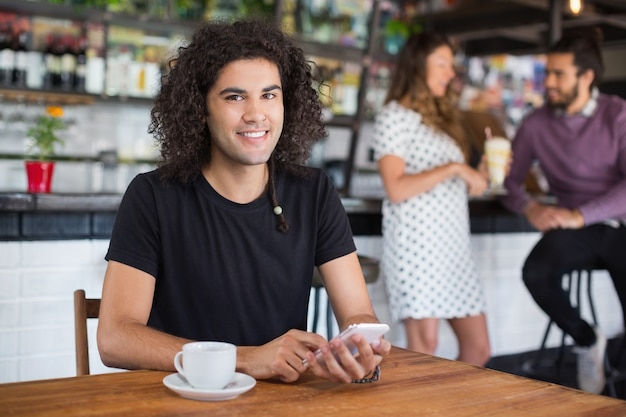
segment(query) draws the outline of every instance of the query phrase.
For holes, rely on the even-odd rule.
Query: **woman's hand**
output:
[[[467,164],[463,163],[459,163],[455,165],[457,171],[457,175],[464,180],[468,188],[468,192],[470,196],[479,196],[485,193],[489,185],[488,178],[481,170],[480,166],[478,170],[474,169]],[[486,170],[486,165],[481,169]],[[482,161],[481,165],[483,165]]]

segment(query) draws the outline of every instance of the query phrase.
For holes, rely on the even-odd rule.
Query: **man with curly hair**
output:
[[[308,303],[313,269],[318,266],[341,329],[358,322],[377,322],[357,257],[348,220],[337,193],[327,175],[317,169],[306,167],[312,145],[326,135],[318,94],[312,87],[311,69],[302,52],[289,37],[267,22],[251,21],[208,23],[196,31],[188,45],[180,48],[156,98],[149,130],[160,144],[162,162],[157,170],[139,175],[130,183],[119,208],[108,252],[98,331],[98,345],[103,363],[113,367],[174,370],[173,356],[190,340],[219,340],[237,344],[237,370],[259,379],[276,378],[289,383],[308,370],[321,377],[341,383],[363,378],[375,369],[391,348],[387,340],[371,346],[360,336],[352,337],[360,353],[355,358],[342,342],[336,339],[329,342],[318,334],[306,332]],[[322,349],[322,360],[317,361],[313,351]]]

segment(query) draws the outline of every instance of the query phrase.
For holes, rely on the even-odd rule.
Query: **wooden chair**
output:
[[[87,299],[84,290],[80,289],[74,292],[74,307],[75,341],[76,365],[76,372],[78,376],[90,374],[88,342],[87,323],[87,319],[99,318],[100,299]]]

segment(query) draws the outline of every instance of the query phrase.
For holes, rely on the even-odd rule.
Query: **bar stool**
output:
[[[549,319],[540,347],[533,358],[527,361],[522,365],[522,369],[526,375],[531,376],[546,377],[546,373],[541,373],[539,368],[556,369],[556,380],[560,382],[565,363],[566,337],[567,335],[563,330],[561,336],[561,342],[558,348],[558,356],[552,361],[547,360],[542,360],[548,348],[546,345],[551,329],[555,324],[552,319]],[[580,313],[581,303],[581,289],[583,285],[583,281],[586,281],[587,297],[590,312],[593,324],[597,326],[598,322],[596,313],[593,301],[591,280],[593,269],[572,270],[565,278],[566,284],[564,288],[567,292],[571,301],[572,292],[575,291],[575,303],[571,303]],[[617,397],[615,383],[626,379],[626,375],[622,375],[616,368],[611,365],[607,352],[605,355],[604,366],[606,378],[606,384],[612,397]],[[624,346],[625,339],[623,337],[620,346],[620,353]]]
[[[324,287],[322,279],[317,268],[314,268],[312,283],[313,295],[313,310],[312,331],[317,332],[319,324],[319,317],[321,306],[321,293]],[[358,255],[359,262],[362,269],[366,284],[370,284],[377,281],[379,273],[379,262],[375,258]],[[330,340],[333,336],[333,329],[335,321],[333,312],[329,301],[327,298],[326,307],[326,328],[327,340]]]

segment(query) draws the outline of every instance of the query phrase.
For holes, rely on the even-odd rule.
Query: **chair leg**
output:
[[[327,308],[326,322],[327,330],[327,340],[331,340],[333,336],[334,316],[330,302],[328,299],[326,308]]]
[[[534,370],[539,368],[542,359],[546,350],[546,346],[547,340],[551,330],[553,322],[550,319],[545,331],[540,347],[533,359],[529,360],[528,362],[524,364],[524,371],[531,374]]]
[[[320,295],[321,287],[315,287],[313,288],[314,294],[314,305],[313,312],[312,331],[317,333],[319,315],[320,301]]]

